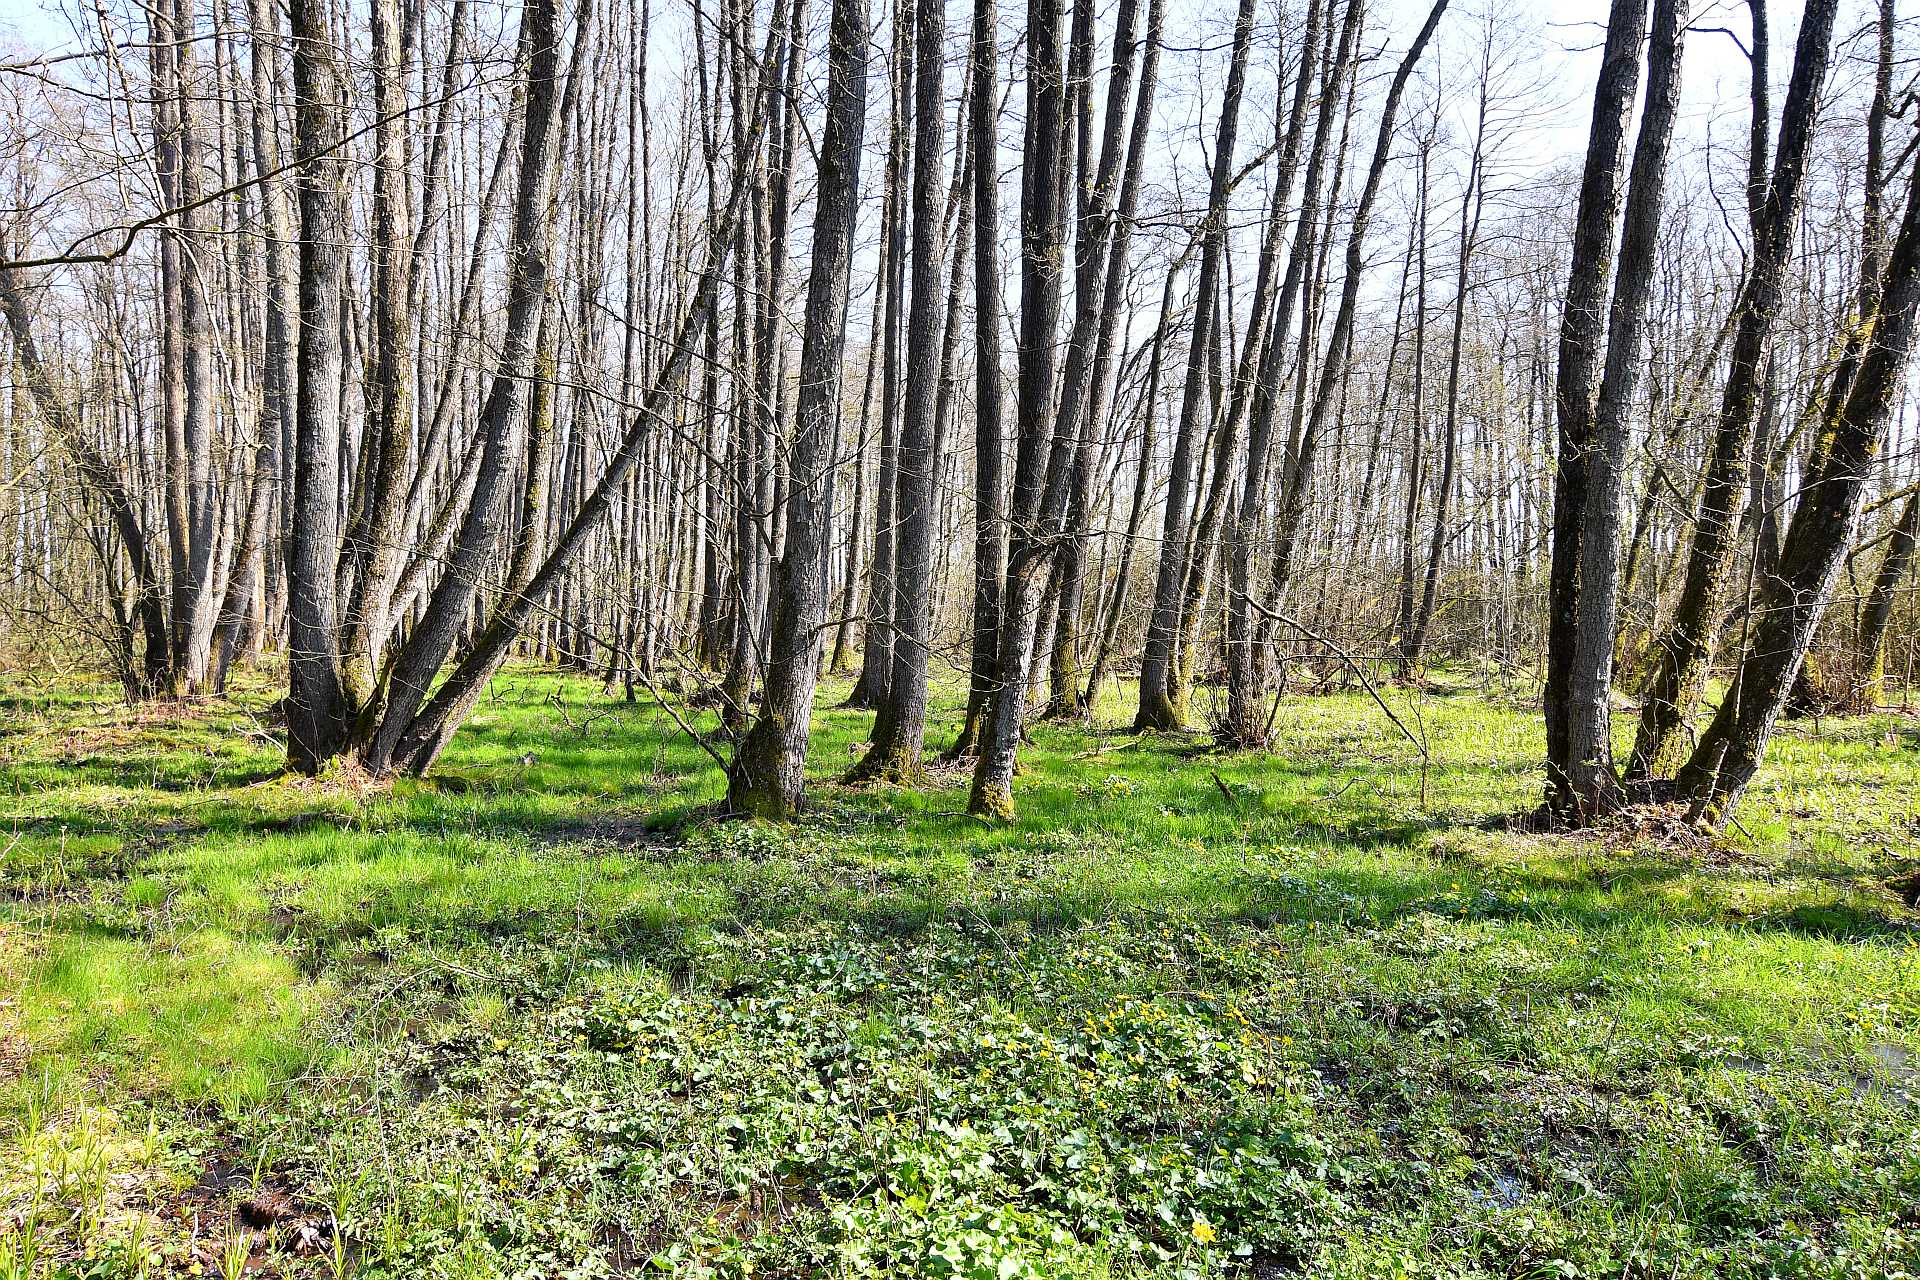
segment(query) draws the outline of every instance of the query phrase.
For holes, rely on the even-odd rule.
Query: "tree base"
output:
[[[1161,698],[1150,701],[1143,699],[1132,726],[1135,732],[1180,732],[1186,727],[1183,717],[1171,701]]]
[[[902,748],[875,743],[868,752],[843,778],[846,783],[855,785],[874,783],[901,785],[917,785],[925,780],[925,771],[920,761]]]
[[[1018,819],[1010,789],[996,784],[980,785],[976,783],[970,794],[968,805],[969,815],[991,822],[1012,824]]]
[[[730,816],[755,819],[776,823],[790,823],[799,816],[799,805],[789,801],[777,788],[757,786],[730,787],[726,799],[726,806]]]
[[[777,747],[770,746],[767,740],[775,735],[771,732],[763,737],[756,726],[743,740],[739,755],[729,773],[725,805],[732,815],[782,823],[789,822],[798,816],[801,798],[798,788],[790,792],[782,784]]]
[[[1040,718],[1047,721],[1060,722],[1084,719],[1088,713],[1088,706],[1077,696],[1070,699],[1055,699],[1049,702],[1043,711]]]
[[[1221,749],[1234,752],[1259,752],[1267,750],[1272,743],[1264,725],[1255,727],[1223,728],[1216,740]]]

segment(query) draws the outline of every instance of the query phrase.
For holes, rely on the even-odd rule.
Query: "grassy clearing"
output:
[[[78,685],[12,689],[0,706],[0,1277],[179,1273],[474,1277],[614,1274],[1112,1276],[1306,1273],[1328,1276],[1885,1276],[1920,1271],[1920,967],[1915,914],[1885,882],[1914,868],[1920,827],[1920,722],[1893,715],[1789,729],[1724,845],[1675,838],[1657,824],[1578,839],[1509,833],[1493,822],[1538,797],[1538,721],[1525,702],[1467,693],[1390,696],[1430,750],[1423,756],[1361,695],[1284,701],[1271,756],[1213,754],[1202,739],[1125,735],[1118,697],[1092,729],[1039,726],[1019,788],[1022,823],[994,829],[962,816],[965,776],[937,771],[922,790],[838,788],[869,717],[827,709],[815,727],[816,813],[793,829],[706,820],[720,774],[659,708],[608,701],[589,682],[519,669],[504,675],[431,780],[375,789],[281,777],[260,691],[230,704],[131,712]],[[929,741],[949,740],[958,709],[947,697]]]

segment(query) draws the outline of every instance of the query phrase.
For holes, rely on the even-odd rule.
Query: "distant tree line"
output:
[[[1433,0],[1392,15],[1358,0],[1238,0],[1232,11],[1169,12],[1165,0],[964,0],[532,0],[498,9],[459,0],[107,0],[72,11],[76,51],[12,50],[0,62],[0,306],[7,393],[0,397],[0,626],[17,661],[104,664],[134,698],[219,695],[238,662],[284,669],[291,765],[425,772],[508,659],[528,655],[599,675],[609,690],[717,708],[732,808],[783,819],[803,806],[808,726],[825,672],[846,673],[875,726],[852,778],[912,783],[934,751],[972,764],[971,811],[1011,819],[1022,730],[1036,716],[1073,720],[1127,676],[1139,731],[1204,730],[1242,751],[1268,746],[1276,696],[1378,677],[1420,683],[1442,664],[1543,695],[1548,818],[1583,825],[1637,800],[1680,798],[1705,822],[1725,820],[1783,714],[1863,710],[1912,686],[1920,625],[1920,430],[1905,409],[1920,301],[1915,22],[1887,0],[1691,13],[1688,0],[1617,0],[1578,55],[1501,0]],[[1704,40],[1737,48],[1751,73],[1744,111],[1698,111],[1686,58]],[[949,674],[969,691],[957,741],[928,742],[928,686]],[[1586,123],[1584,152],[1566,156],[1544,125],[1566,108]],[[1635,707],[1630,754],[1615,760],[1616,706]]]

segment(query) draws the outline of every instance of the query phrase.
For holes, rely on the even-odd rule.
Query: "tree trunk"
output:
[[[1254,8],[1252,0],[1241,0],[1235,27],[1234,44],[1211,165],[1212,175],[1208,206],[1197,235],[1201,250],[1187,368],[1164,509],[1161,547],[1153,604],[1142,658],[1138,706],[1134,726],[1138,730],[1176,730],[1185,726],[1184,689],[1175,669],[1180,607],[1184,586],[1195,461],[1205,429],[1206,363],[1213,338],[1214,304],[1226,241],[1226,200],[1233,172],[1239,112],[1244,87]]]
[[[1884,699],[1886,643],[1896,592],[1915,561],[1916,548],[1920,546],[1920,493],[1909,498],[1889,537],[1889,545],[1870,589],[1861,625],[1857,653],[1863,695],[1867,705],[1877,705]]]
[[[1051,694],[1046,714],[1068,718],[1082,711],[1079,657],[1083,588],[1096,442],[1103,430],[1106,393],[1152,107],[1156,89],[1163,0],[1155,0],[1149,11],[1147,49],[1130,132],[1125,113],[1136,53],[1137,0],[1123,0],[1115,19],[1113,52],[1097,171],[1089,177],[1092,39],[1091,7],[1076,12],[1073,63],[1078,66],[1075,96],[1079,139],[1079,226],[1076,241],[1076,308],[1064,377],[1071,396],[1062,401],[1074,420],[1061,423],[1062,432],[1077,432],[1065,525],[1053,562],[1059,601],[1049,671]]]
[[[289,586],[289,761],[295,768],[312,773],[345,749],[351,713],[341,682],[335,572],[340,536],[338,497],[341,444],[341,382],[344,366],[340,321],[341,291],[346,269],[345,129],[341,101],[344,88],[329,22],[330,7],[319,0],[294,0],[290,3],[299,207],[299,314],[291,530],[287,559]]]
[[[918,773],[925,729],[932,586],[935,403],[939,374],[939,333],[945,284],[943,265],[944,11],[938,0],[920,0],[914,12],[914,143],[912,189],[912,290],[906,334],[907,362],[895,492],[897,532],[894,569],[892,662],[886,699],[879,709],[872,744],[853,775],[861,779],[904,779]]]
[[[1593,430],[1593,447],[1586,464],[1586,497],[1579,537],[1577,614],[1567,687],[1568,738],[1566,759],[1558,762],[1575,818],[1585,822],[1617,806],[1620,798],[1612,751],[1610,702],[1621,564],[1621,526],[1630,415],[1643,365],[1643,328],[1654,275],[1671,133],[1678,107],[1687,0],[1654,0],[1647,94],[1630,176],[1618,274],[1609,321],[1606,356]]]
[[[881,423],[875,491],[875,523],[860,674],[845,706],[881,709],[887,701],[893,665],[893,616],[895,607],[900,398],[901,331],[906,285],[907,229],[907,167],[911,159],[912,78],[913,74],[911,9],[904,2],[896,6],[892,60],[893,105],[888,154],[884,171],[884,206],[881,263],[883,313]]]
[[[375,114],[373,240],[373,363],[375,413],[368,427],[375,443],[367,451],[371,474],[362,517],[351,532],[344,559],[352,588],[341,624],[341,674],[350,704],[361,708],[374,700],[380,641],[388,631],[387,611],[401,570],[408,466],[414,446],[414,330],[411,304],[414,242],[407,178],[407,58],[403,48],[399,0],[372,0],[369,10],[372,41],[373,107]]]
[[[1419,656],[1415,643],[1416,621],[1416,557],[1420,512],[1426,484],[1425,476],[1427,397],[1426,321],[1428,314],[1430,187],[1428,176],[1433,133],[1422,137],[1414,234],[1416,238],[1411,410],[1408,423],[1409,440],[1406,458],[1406,497],[1401,530],[1399,592],[1396,628],[1402,677],[1411,677]]]
[[[546,295],[552,225],[551,195],[558,137],[558,59],[557,0],[530,0],[523,18],[521,41],[527,86],[520,172],[509,236],[506,315],[497,370],[481,410],[478,438],[481,451],[474,485],[440,577],[420,619],[391,665],[377,727],[367,709],[361,710],[362,760],[375,774],[414,764],[400,748],[404,737],[415,749],[425,741],[413,731],[413,720],[472,612],[485,565],[505,534],[507,486],[522,460],[526,438],[522,423],[530,389],[539,318]]]
[[[1331,46],[1290,254],[1269,331],[1269,346],[1255,380],[1248,436],[1248,455],[1238,504],[1228,540],[1229,554],[1226,651],[1228,708],[1223,736],[1228,745],[1245,750],[1266,745],[1267,719],[1261,704],[1260,664],[1252,595],[1257,531],[1268,503],[1273,435],[1282,389],[1281,355],[1293,325],[1293,315],[1315,253],[1325,175],[1333,129],[1353,63],[1363,16],[1361,0],[1349,0],[1335,50]],[[1303,372],[1309,349],[1304,330],[1297,348]]]
[[[1785,285],[1812,142],[1818,99],[1826,72],[1838,0],[1809,0],[1802,16],[1794,68],[1782,114],[1772,178],[1763,201],[1757,201],[1751,262],[1737,305],[1741,315],[1733,340],[1717,429],[1694,524],[1683,591],[1667,630],[1653,643],[1658,663],[1646,689],[1628,773],[1633,779],[1661,776],[1677,765],[1684,750],[1683,737],[1708,676],[1713,636],[1734,559],[1768,347]],[[1756,47],[1756,77],[1764,84],[1765,72]],[[1764,0],[1752,0],[1756,17],[1764,12]]]
[[[1808,461],[1799,504],[1787,529],[1778,572],[1762,582],[1758,607],[1750,612],[1750,634],[1727,696],[1678,776],[1677,785],[1714,824],[1724,821],[1753,777],[1833,589],[1858,522],[1861,499],[1880,453],[1898,388],[1914,350],[1920,310],[1920,195],[1910,190],[1904,218],[1887,257],[1876,305],[1851,330],[1844,359],[1834,373],[1814,451]]]
[[[1367,175],[1355,205],[1347,241],[1341,297],[1306,419],[1300,433],[1276,521],[1269,591],[1277,603],[1290,583],[1315,471],[1319,439],[1333,413],[1345,379],[1364,268],[1365,243],[1378,193],[1391,152],[1396,119],[1405,88],[1450,1],[1435,0],[1422,26],[1399,63],[1384,102]],[[1308,360],[1298,360],[1304,389]],[[1304,342],[1302,352],[1312,348]]]
[[[176,693],[198,693],[206,688],[215,620],[216,526],[218,503],[212,472],[214,423],[213,310],[208,291],[218,272],[215,240],[206,234],[198,207],[203,194],[199,101],[204,89],[197,81],[194,51],[197,44],[195,0],[174,0],[174,93],[176,240],[179,364],[182,399],[174,482],[185,498],[177,506],[187,522],[178,538],[185,551],[172,585],[173,680]]]
[[[250,138],[255,172],[258,176],[266,286],[263,372],[253,476],[240,542],[233,555],[230,583],[220,611],[212,677],[215,689],[224,689],[230,665],[244,645],[252,614],[252,601],[264,574],[270,520],[282,487],[281,441],[295,438],[294,323],[297,317],[296,280],[298,265],[284,182],[276,176],[281,166],[275,109],[274,69],[275,19],[265,0],[251,0],[251,85]]]
[[[1009,549],[994,683],[969,797],[969,813],[1008,820],[1013,816],[1011,786],[1027,697],[1029,664],[1040,622],[1040,597],[1047,579],[1047,532],[1064,513],[1071,446],[1068,434],[1055,430],[1056,351],[1064,230],[1061,153],[1069,124],[1060,43],[1059,0],[1029,0],[1027,36],[1027,137],[1022,169],[1021,263],[1022,285],[1019,341],[1015,469],[1008,518]]]
[[[975,372],[974,583],[969,697],[963,727],[950,753],[956,759],[978,750],[987,709],[997,683],[999,638],[1003,622],[1002,603],[1006,566],[1004,389],[1000,331],[1003,306],[1001,291],[998,134],[996,19],[994,0],[975,0],[970,45],[971,93],[969,107],[973,154]]]
[[[866,0],[834,0],[829,35],[828,113],[822,142],[818,193],[800,361],[795,437],[789,452],[790,475],[784,552],[774,572],[772,630],[763,700],[756,721],[743,740],[729,774],[728,803],[737,810],[775,819],[790,818],[799,807],[828,590],[828,565],[834,493],[833,427],[845,341],[849,273],[858,208],[860,157],[866,113]]]
[[[1557,812],[1570,810],[1571,686],[1577,631],[1581,537],[1589,488],[1588,465],[1594,442],[1597,380],[1602,358],[1603,328],[1615,227],[1621,197],[1626,129],[1641,72],[1640,50],[1646,26],[1647,0],[1613,0],[1575,218],[1573,249],[1558,345],[1555,398],[1558,445],[1553,508],[1544,707],[1546,722],[1549,805]]]

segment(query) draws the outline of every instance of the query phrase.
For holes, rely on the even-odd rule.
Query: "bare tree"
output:
[[[872,744],[853,774],[858,779],[902,779],[918,773],[925,730],[933,564],[934,438],[943,275],[942,189],[944,178],[944,8],[937,0],[919,0],[914,17],[914,145],[911,199],[912,235],[911,300],[906,330],[907,370],[895,493],[898,528],[894,564],[892,664],[886,696],[878,711]]]
[[[850,267],[859,202],[860,155],[866,116],[866,0],[834,0],[829,37],[828,117],[821,144],[820,173],[800,363],[795,437],[788,456],[791,479],[787,501],[785,551],[775,569],[772,626],[765,691],[756,721],[742,741],[729,773],[729,801],[736,809],[774,818],[791,817],[800,802],[822,631],[827,605],[829,537],[834,501],[833,415],[839,398]]]
[[[1764,580],[1740,663],[1715,716],[1675,781],[1714,822],[1724,821],[1753,777],[1832,592],[1858,522],[1861,499],[1886,431],[1898,386],[1913,355],[1920,330],[1920,186],[1910,185],[1905,214],[1887,255],[1875,299],[1864,317],[1847,335],[1844,359],[1834,371],[1795,512],[1788,526],[1777,570]]]
[[[1837,4],[1834,0],[1810,0],[1802,15],[1792,75],[1782,110],[1771,178],[1760,197],[1759,160],[1754,158],[1752,245],[1748,269],[1736,305],[1739,315],[1731,347],[1713,448],[1694,520],[1683,589],[1667,629],[1653,641],[1657,665],[1642,695],[1642,710],[1628,769],[1629,777],[1644,778],[1670,774],[1684,753],[1683,734],[1705,685],[1716,624],[1733,564],[1769,345],[1782,296],[1804,189],[1820,90],[1825,77]],[[1763,43],[1755,39],[1755,83],[1764,83]],[[1751,0],[1757,32],[1764,30],[1765,0]],[[1754,154],[1763,155],[1761,124],[1756,123]],[[1756,121],[1764,123],[1764,95],[1755,99]]]
[[[1589,461],[1593,447],[1604,330],[1604,312],[1611,274],[1610,254],[1623,191],[1627,125],[1639,81],[1647,8],[1645,0],[1615,0],[1611,9],[1575,217],[1571,260],[1559,334],[1554,387],[1557,457],[1553,497],[1552,542],[1544,706],[1546,720],[1549,805],[1559,812],[1571,809],[1571,685],[1579,612],[1580,542],[1589,490]]]
[[[1177,423],[1163,519],[1158,572],[1142,660],[1135,728],[1176,730],[1186,724],[1185,685],[1175,667],[1179,612],[1183,596],[1195,460],[1203,442],[1207,362],[1213,339],[1216,295],[1226,244],[1226,201],[1233,171],[1240,108],[1244,90],[1254,11],[1252,0],[1241,0],[1234,28],[1233,48],[1212,157],[1212,174],[1207,208],[1196,234],[1200,255],[1187,367]]]
[[[1577,538],[1577,582],[1574,600],[1554,600],[1554,608],[1572,608],[1574,617],[1572,652],[1555,655],[1571,664],[1566,674],[1567,720],[1564,756],[1548,765],[1575,817],[1589,818],[1615,807],[1620,799],[1611,743],[1611,691],[1621,559],[1620,536],[1630,409],[1643,367],[1643,327],[1653,279],[1671,136],[1678,108],[1680,66],[1687,8],[1685,0],[1654,0],[1646,100],[1632,162],[1600,387],[1590,418],[1588,452],[1581,464],[1584,491]]]

